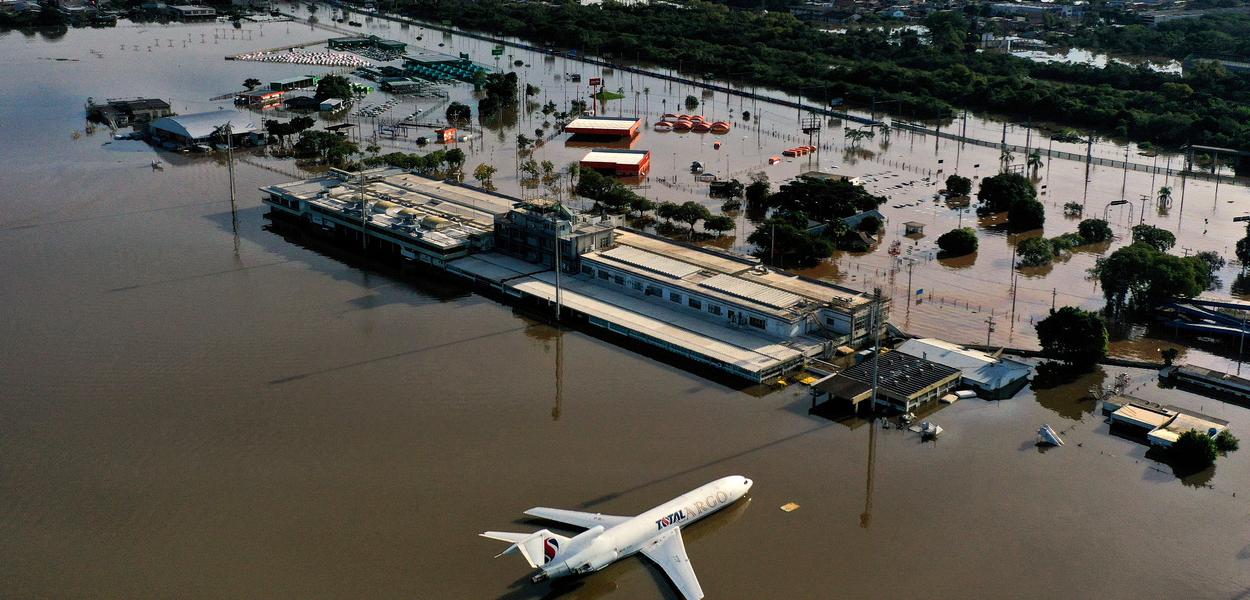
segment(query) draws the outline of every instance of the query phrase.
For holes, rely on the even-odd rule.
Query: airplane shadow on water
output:
[[[538,584],[531,583],[529,571],[509,586],[511,591],[500,596],[501,600],[518,600],[536,598],[547,600],[559,598],[569,600],[602,598],[617,591],[619,579],[630,575],[640,568],[645,569],[664,598],[682,600],[682,596],[660,568],[639,553],[626,559],[619,560],[599,571],[580,577],[559,579]],[[681,532],[696,572],[699,564],[698,550],[702,540],[741,519],[752,502],[749,495],[737,502],[704,518]],[[513,522],[528,527],[546,528],[563,535],[573,536],[582,531],[541,519],[522,518]],[[520,563],[519,555],[506,555],[498,560],[511,559]]]

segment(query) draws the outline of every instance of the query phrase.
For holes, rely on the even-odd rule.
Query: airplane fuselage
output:
[[[535,580],[585,574],[599,570],[618,560],[636,554],[647,544],[668,530],[689,525],[739,500],[749,492],[753,481],[741,476],[731,476],[713,481],[607,529],[597,526],[569,540],[568,545],[553,561],[542,566]]]

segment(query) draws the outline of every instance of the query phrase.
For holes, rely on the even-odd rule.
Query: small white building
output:
[[[961,384],[975,390],[978,396],[987,399],[1006,399],[1013,396],[1026,385],[1032,370],[1028,364],[968,348],[936,338],[919,338],[905,341],[895,350],[913,356],[958,369],[962,372]]]
[[[339,98],[328,98],[320,102],[319,110],[323,112],[331,112],[339,110],[343,108],[343,100]]]

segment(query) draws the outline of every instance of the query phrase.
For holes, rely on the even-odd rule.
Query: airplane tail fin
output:
[[[519,533],[490,531],[478,534],[482,537],[508,542],[512,544],[495,558],[518,550],[531,567],[539,568],[551,561],[570,538],[554,534],[544,529],[531,533]]]

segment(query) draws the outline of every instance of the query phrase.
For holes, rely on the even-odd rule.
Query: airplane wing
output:
[[[680,532],[680,528],[674,528],[663,533],[645,544],[641,550],[644,555],[661,567],[687,600],[698,600],[703,598],[704,594],[688,558]]]
[[[587,529],[600,525],[607,529],[629,520],[631,517],[617,516],[541,507],[536,507],[525,511],[524,514],[534,517],[571,525]]]

